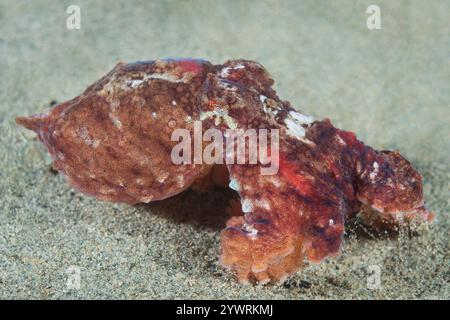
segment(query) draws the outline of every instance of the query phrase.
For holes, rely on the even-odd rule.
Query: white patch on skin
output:
[[[157,113],[156,112],[152,112],[152,117],[155,118],[157,117]]]
[[[229,76],[230,69],[231,70],[236,70],[245,68],[245,66],[241,64],[239,64],[233,67],[226,67],[221,70],[219,76],[223,78],[225,78]]]
[[[122,124],[120,120],[119,120],[117,116],[112,113],[109,113],[109,116],[111,120],[115,127],[119,129],[119,130],[122,129]]]
[[[261,200],[256,200],[255,202],[255,206],[269,211],[270,209],[271,211],[271,207],[270,202],[265,199],[259,199]]]
[[[99,146],[100,142],[99,140],[95,139],[94,138],[92,145],[93,148],[97,148]]]
[[[284,121],[287,127],[287,134],[309,145],[314,146],[315,144],[311,141],[305,138],[306,131],[303,125],[308,125],[314,122],[314,118],[310,116],[307,116],[295,111],[290,111],[287,118]]]
[[[281,186],[281,182],[279,178],[277,177],[279,176],[268,176],[268,180],[275,186],[273,187],[279,188]]]
[[[248,213],[252,212],[253,208],[253,205],[250,199],[243,199],[241,203],[242,209],[242,210],[244,213]]]
[[[356,164],[357,173],[360,174],[361,174],[362,166],[360,161],[358,160]]]
[[[329,226],[335,225],[334,224],[334,220],[333,219],[329,219]]]
[[[374,162],[373,165],[374,170],[369,174],[369,176],[370,180],[374,181],[379,171],[379,166],[377,162]]]
[[[178,83],[185,83],[191,79],[192,75],[188,73],[183,74],[183,78],[179,78],[178,76],[171,73],[155,73],[151,74],[146,74],[143,78],[141,83],[148,80],[153,79],[164,80],[169,82]]]
[[[284,120],[288,130],[288,134],[296,138],[304,138],[306,133],[305,129],[297,122],[289,118],[288,118]]]
[[[146,196],[148,197],[143,197],[139,200],[144,203],[148,203],[152,201],[153,200],[153,196]]]
[[[267,96],[261,95],[260,94],[259,98],[262,104],[264,113],[268,114],[275,118],[278,114],[280,109],[282,108],[277,107],[277,109],[272,108],[274,107],[267,106],[269,105],[265,102],[270,98],[265,97]]]
[[[168,178],[169,174],[168,172],[164,172],[162,173],[156,177],[156,181],[158,181],[160,183],[164,183],[164,181]],[[182,179],[182,183],[184,183],[184,178],[180,176],[176,178],[178,179],[176,180]]]
[[[119,107],[120,103],[118,100],[114,100],[110,102],[110,107],[112,111],[114,111]]]
[[[270,116],[276,117],[278,115],[279,111],[280,110],[275,110],[271,108],[268,108],[266,104],[263,104],[263,111],[267,114],[272,115]]]
[[[127,85],[128,85],[132,88],[134,88],[138,86],[144,82],[144,80],[142,79],[136,79],[132,80],[127,80]]]
[[[216,110],[203,112],[200,115],[200,120],[202,121],[209,118],[216,117],[215,122],[215,126],[219,125],[221,121],[224,121],[227,126],[231,129],[235,129],[238,127],[234,119],[227,114],[229,113],[225,110],[217,108]]]
[[[174,106],[178,105],[177,104],[175,100],[174,100],[170,103]]]
[[[226,67],[222,69],[219,75],[221,77],[227,77],[229,74],[230,67]]]
[[[116,192],[116,190],[111,188],[101,188],[100,187],[99,192],[102,194],[106,195],[111,194],[115,194]]]
[[[304,125],[308,125],[314,122],[314,118],[312,116],[308,116],[300,113],[296,111],[290,111],[289,114],[292,118],[296,120],[299,124]]]
[[[336,135],[336,138],[339,144],[343,146],[347,145],[346,144],[346,142],[338,135]]]
[[[244,223],[242,227],[245,232],[246,232],[248,237],[250,237],[250,239],[255,240],[257,236],[258,232],[258,230],[252,226],[247,224],[248,223]]]
[[[178,175],[176,179],[177,185],[181,187],[184,186],[184,177],[182,175]],[[165,177],[163,181],[166,179]]]
[[[114,85],[116,78],[117,77],[113,76],[102,88],[102,90],[97,91],[97,95],[104,97],[106,97],[107,101],[109,98],[109,94],[113,92],[114,90]]]
[[[232,189],[239,192],[240,191],[240,187],[236,179],[230,179],[229,186]]]
[[[132,79],[134,80],[123,78],[124,77],[117,78],[117,74],[112,77],[109,80],[97,94],[100,96],[107,97],[105,98],[109,99],[110,94],[116,91],[121,90],[128,90],[133,89],[139,85],[144,81],[140,79]]]
[[[144,83],[150,80],[154,79],[159,80],[163,80],[174,83],[185,83],[192,79],[193,74],[188,72],[184,73],[181,78],[177,75],[173,73],[167,72],[165,73],[140,74],[141,78],[139,79],[129,79],[122,77],[117,78],[117,75],[114,75],[103,87],[97,94],[101,96],[109,96],[109,94],[117,90],[126,90],[135,89]]]
[[[138,178],[135,180],[136,184],[141,185],[143,185],[143,182],[141,178]]]
[[[216,115],[215,114],[214,111],[208,111],[204,112],[201,112],[200,116],[200,120],[202,121],[206,119],[211,118]]]
[[[371,207],[377,211],[381,212],[379,213],[384,213],[384,208],[375,204],[374,205],[373,203]]]
[[[94,147],[92,148],[96,148],[99,146],[100,142],[98,139],[93,139],[89,134],[88,130],[84,127],[82,127],[78,132],[78,136],[83,140],[85,144]]]

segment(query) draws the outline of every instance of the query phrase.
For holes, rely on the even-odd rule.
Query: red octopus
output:
[[[213,182],[230,185],[240,195],[241,207],[230,219],[221,234],[221,264],[235,271],[240,282],[255,281],[261,283],[285,279],[297,271],[305,259],[314,262],[338,255],[343,237],[345,222],[362,211],[363,222],[378,228],[431,221],[434,215],[424,207],[421,176],[402,155],[393,151],[377,151],[359,141],[353,133],[335,128],[328,119],[318,121],[292,108],[289,102],[281,101],[272,87],[274,82],[264,68],[256,62],[245,60],[231,60],[222,65],[213,65],[205,60],[185,59],[169,59],[125,64],[121,62],[108,74],[90,86],[80,95],[56,106],[46,114],[17,118],[17,123],[38,133],[39,138],[53,157],[54,167],[64,174],[70,184],[82,192],[102,200],[132,204],[160,200],[177,194],[192,186],[201,188]],[[262,175],[260,171],[264,164],[176,164],[171,161],[171,151],[176,143],[170,138],[174,128],[183,128],[193,132],[195,121],[202,121],[203,128],[215,128],[219,130],[262,128],[279,130],[279,145],[276,151],[279,169],[275,175]]]

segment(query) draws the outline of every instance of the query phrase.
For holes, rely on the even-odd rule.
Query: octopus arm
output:
[[[402,224],[429,222],[433,219],[434,215],[424,207],[422,177],[409,161],[396,151],[377,151],[357,140],[353,133],[338,130],[338,135],[352,148],[354,156],[354,169],[356,196],[361,203],[361,216],[364,223],[378,229],[389,229]]]
[[[324,202],[322,186],[311,182],[283,161],[280,165],[279,174],[274,176],[259,175],[260,166],[229,166],[230,174],[230,186],[239,192],[243,215],[233,217],[228,221],[226,229],[222,230],[221,239],[222,249],[221,264],[236,271],[240,282],[256,281],[260,283],[264,283],[274,280],[283,281],[298,270],[306,259],[317,262],[327,257],[338,255],[344,229],[343,225],[345,209],[342,201],[335,201],[331,199]]]

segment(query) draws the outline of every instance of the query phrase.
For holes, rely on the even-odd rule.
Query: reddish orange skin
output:
[[[359,141],[353,133],[335,129],[329,120],[315,121],[293,109],[289,103],[279,99],[272,87],[274,82],[264,68],[256,62],[244,60],[231,60],[222,65],[213,65],[206,61],[190,59],[182,59],[119,64],[107,75],[89,87],[80,96],[58,105],[45,115],[18,118],[17,123],[35,131],[54,159],[54,166],[66,176],[70,184],[85,193],[107,201],[134,203],[163,199],[181,192],[191,186],[202,189],[214,182],[224,184],[228,177],[241,198],[242,212],[230,219],[221,234],[222,255],[220,263],[236,272],[240,282],[254,281],[265,283],[272,280],[283,280],[297,271],[305,258],[315,262],[337,255],[341,246],[345,221],[361,210],[371,217],[365,221],[375,227],[388,227],[402,223],[431,221],[433,215],[424,208],[421,176],[400,153],[388,151],[378,152]],[[240,129],[261,128],[280,130],[280,139],[279,150],[279,170],[274,176],[260,175],[261,165],[227,164],[228,174],[207,165],[175,165],[170,158],[171,149],[178,142],[171,141],[171,134],[175,128],[193,129],[193,121],[202,119],[203,129],[214,128],[225,131],[232,126]]]

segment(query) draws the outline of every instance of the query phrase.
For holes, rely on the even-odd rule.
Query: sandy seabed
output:
[[[408,298],[449,299],[449,196],[450,104],[448,52],[449,43],[448,1],[378,1],[381,11],[381,30],[367,30],[366,9],[371,1],[320,2],[310,1],[76,1],[81,10],[81,30],[68,30],[66,9],[73,1],[0,1],[0,298],[161,298],[356,299]],[[274,77],[279,95],[301,110],[318,118],[329,117],[336,126],[356,132],[363,141],[379,149],[398,149],[423,173],[425,197],[429,208],[437,214],[431,228],[412,238],[402,231],[398,237],[377,236],[366,230],[349,228],[340,258],[309,266],[286,283],[266,286],[241,286],[218,264],[219,234],[226,219],[225,206],[233,193],[217,190],[203,196],[188,191],[171,199],[147,205],[132,206],[100,202],[72,190],[61,176],[52,172],[50,158],[34,135],[13,123],[15,116],[43,112],[52,100],[63,101],[79,94],[85,87],[105,74],[119,61],[145,60],[165,57],[199,57],[218,63],[234,58],[253,59],[263,64]],[[373,267],[380,271],[380,286],[371,288]],[[78,289],[68,280],[74,269],[81,275]]]

